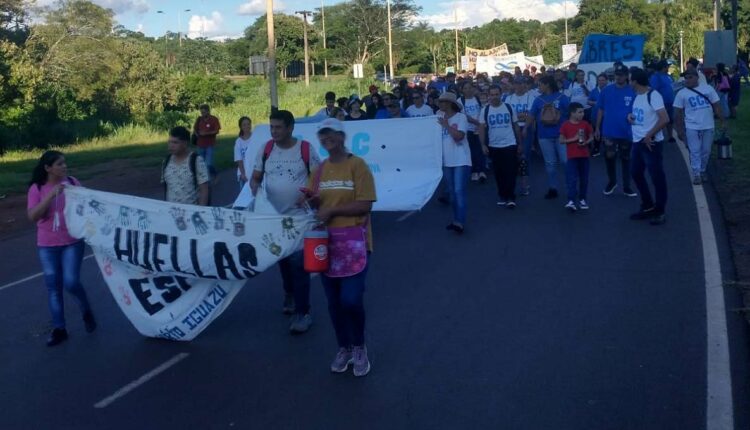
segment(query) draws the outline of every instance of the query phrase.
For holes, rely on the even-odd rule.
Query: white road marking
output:
[[[94,404],[94,408],[104,408],[111,404],[165,371],[189,356],[189,353],[179,353],[159,366],[135,380],[126,385],[111,395]]]
[[[401,222],[405,220],[416,213],[418,212],[416,211],[411,211],[406,213],[397,219],[397,222]]]
[[[23,284],[23,283],[37,278],[43,276],[43,272],[40,272],[35,274],[19,280],[10,283],[2,286],[0,286],[0,291],[17,285]],[[91,254],[89,255],[84,257],[83,260],[86,260],[93,257],[95,255]]]
[[[734,429],[732,384],[723,281],[717,243],[707,199],[702,186],[692,186],[697,209],[702,242],[705,279],[706,297],[707,345],[707,377],[706,430]],[[685,161],[689,172],[692,172],[690,165],[688,152],[683,143],[678,140],[678,146]]]

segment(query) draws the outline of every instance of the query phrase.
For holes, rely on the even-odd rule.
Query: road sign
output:
[[[361,79],[364,77],[363,74],[363,65],[360,63],[353,65],[353,74],[355,79]]]

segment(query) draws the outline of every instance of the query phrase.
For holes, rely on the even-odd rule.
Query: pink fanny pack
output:
[[[363,271],[367,263],[367,227],[369,223],[369,217],[362,226],[342,227],[328,227],[329,240],[328,244],[329,266],[328,270],[324,273],[326,276],[339,278],[353,276]],[[315,176],[314,185],[314,193],[318,193],[321,173],[327,160],[321,163]]]
[[[364,226],[344,227],[328,227],[329,239],[329,268],[324,274],[329,277],[347,277],[355,275],[363,271],[367,263],[367,243],[366,239],[367,229],[367,222]]]

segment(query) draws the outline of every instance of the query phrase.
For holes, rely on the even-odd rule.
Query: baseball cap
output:
[[[630,71],[627,67],[621,64],[614,67],[614,71],[615,75],[628,75]]]
[[[332,131],[339,132],[344,132],[343,124],[338,119],[334,118],[327,118],[319,124],[318,129],[318,133],[322,132],[327,129]]]

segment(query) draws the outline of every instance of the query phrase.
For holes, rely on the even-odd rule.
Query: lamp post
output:
[[[568,26],[567,5],[567,0],[565,0],[564,2],[563,0],[564,9],[564,13],[565,33],[565,42],[566,46],[569,42],[568,35]],[[564,62],[567,59],[563,59]]]
[[[684,64],[685,64],[684,60],[683,51],[683,39],[684,31],[680,30],[679,32],[680,40],[679,54],[680,58],[680,72],[683,73],[684,71]]]
[[[302,11],[297,11],[294,13],[303,15],[303,30],[304,50],[305,85],[309,88],[309,66],[308,68],[309,60],[308,44],[307,27],[307,16],[313,12],[305,10]]]
[[[179,43],[180,49],[182,46],[182,41],[181,22],[181,13],[184,12],[191,12],[191,9],[186,9],[182,10],[178,10],[178,29]]]
[[[276,68],[275,40],[274,29],[273,4],[273,0],[266,0],[267,35],[268,53],[268,68],[267,72],[270,79],[270,85],[271,111],[272,113],[278,110],[278,100]]]
[[[458,25],[457,10],[454,6],[454,15],[455,37],[455,48],[456,62],[455,73],[458,73],[460,70],[460,61],[458,45]]]
[[[168,55],[168,43],[167,45],[168,40],[167,38],[168,34],[168,30],[165,30],[165,37],[164,35],[165,43],[165,66],[167,67],[169,66]],[[161,10],[157,10],[157,14],[165,14],[165,12]]]

